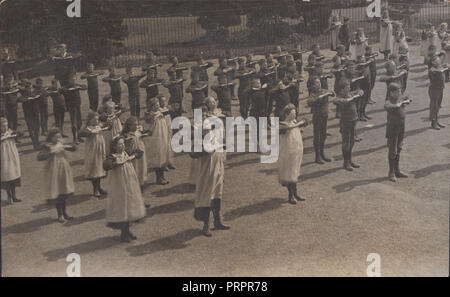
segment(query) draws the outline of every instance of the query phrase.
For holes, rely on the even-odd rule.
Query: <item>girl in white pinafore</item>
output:
[[[11,204],[14,202],[21,202],[21,200],[16,198],[16,187],[20,187],[21,183],[21,171],[19,154],[16,145],[16,140],[17,135],[12,130],[8,128],[8,122],[6,118],[2,117],[0,121],[1,121],[1,188],[5,190],[8,196],[8,203]]]
[[[112,140],[110,150],[111,154],[107,158],[104,163],[105,170],[109,171],[107,179],[108,198],[106,212],[107,226],[112,228],[121,230],[121,237],[122,241],[129,242],[137,238],[129,231],[130,223],[138,221],[145,217],[146,213],[145,207],[141,192],[140,185],[136,172],[132,163],[133,160],[142,156],[142,152],[138,151],[129,156],[125,149],[125,142],[123,136],[118,136]]]
[[[93,196],[100,197],[107,194],[101,187],[100,182],[102,178],[106,177],[106,172],[103,167],[103,162],[106,157],[106,147],[105,140],[102,133],[111,127],[103,127],[100,125],[98,112],[90,111],[88,114],[87,124],[85,128],[80,131],[79,135],[86,138],[85,149],[85,175],[86,179],[91,180],[93,187]]]
[[[356,58],[360,56],[364,56],[365,54],[365,50],[368,45],[368,39],[365,34],[363,28],[358,28],[357,30],[355,52]]]
[[[109,101],[104,104],[104,112],[100,115],[100,119],[103,124],[109,126],[110,130],[106,132],[104,136],[105,140],[106,152],[107,156],[109,153],[110,143],[112,139],[120,135],[123,129],[122,124],[119,117],[122,111],[117,111],[115,103],[111,101]]]
[[[400,22],[395,32],[394,33],[394,37],[392,54],[398,57],[400,55],[399,50],[402,47],[406,49],[410,48],[408,46],[405,33],[403,27],[403,26]],[[409,52],[407,55],[409,59]]]
[[[149,168],[154,169],[156,174],[157,184],[165,185],[169,183],[164,177],[164,169],[169,163],[169,149],[168,133],[169,133],[166,121],[160,107],[158,98],[155,97],[148,100],[147,105],[148,110],[145,114],[145,119],[148,124],[148,127],[152,134],[149,138],[148,143],[148,148],[149,152],[147,155],[149,162]]]
[[[343,24],[339,21],[338,16],[337,17],[336,15],[332,17],[331,26],[330,24],[331,38],[331,50],[335,51],[336,50],[339,43],[338,37],[339,31],[342,25]]]
[[[296,120],[296,115],[295,106],[289,103],[282,111],[280,119],[279,155],[278,160],[278,167],[279,183],[283,186],[287,187],[288,191],[289,191],[288,202],[292,204],[296,204],[294,198],[299,201],[304,200],[297,193],[297,184],[300,174],[300,170],[303,154],[303,147],[302,136],[299,128],[308,124],[304,121],[298,122]]]
[[[161,109],[163,113],[168,129],[168,144],[169,142],[168,150],[169,148],[168,157],[168,164],[167,168],[172,170],[176,169],[173,164],[173,151],[171,145],[172,135],[172,119],[170,113],[172,110],[171,106],[169,106],[168,101],[166,97],[162,95],[158,95],[158,97]]]
[[[136,151],[142,151],[142,157],[138,159],[135,159],[132,161],[141,186],[141,191],[143,185],[144,187],[147,177],[147,157],[146,148],[142,138],[151,135],[147,132],[144,132],[142,126],[138,125],[138,119],[134,116],[130,116],[126,121],[123,129],[122,134],[125,139],[125,146],[127,154],[131,154]]]
[[[194,218],[199,221],[203,222],[202,234],[210,238],[212,236],[209,230],[209,224],[210,212],[212,211],[214,219],[214,226],[213,230],[228,230],[230,227],[223,225],[221,221],[220,211],[223,192],[224,174],[224,160],[223,145],[213,137],[209,143],[207,142],[203,144],[203,151],[199,153],[192,153],[191,156],[196,159],[198,168],[197,169],[198,177],[196,181],[195,203]],[[202,139],[209,130],[204,129]]]
[[[65,150],[72,151],[76,151],[76,146],[64,144],[62,141],[62,137],[61,132],[57,129],[53,129],[48,132],[47,143],[44,147],[44,149],[40,151],[37,157],[39,161],[47,161],[44,171],[47,175],[45,180],[48,182],[48,187],[51,199],[55,199],[58,216],[58,221],[62,223],[66,220],[74,219],[68,215],[66,211],[66,199],[75,192],[72,171],[69,163],[66,158]]]

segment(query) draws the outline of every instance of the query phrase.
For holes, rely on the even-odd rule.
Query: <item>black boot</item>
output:
[[[65,221],[63,217],[62,206],[62,198],[60,197],[59,196],[56,200],[56,208],[58,217],[57,221],[61,223],[64,223]]]
[[[440,128],[437,124],[437,123],[438,122],[433,120],[431,124],[431,128],[436,130],[440,130]]]
[[[78,132],[76,128],[72,128],[73,142],[73,144],[78,145],[80,143],[78,139],[79,139],[78,136]]]
[[[353,171],[353,169],[350,164],[349,160],[349,156],[348,152],[343,152],[344,163],[343,165],[345,170],[349,171]]]
[[[348,154],[349,162],[351,166],[351,167],[356,168],[360,168],[360,165],[352,161],[352,152],[351,150]]]
[[[7,191],[8,201],[8,205],[12,205],[13,204],[13,200],[11,191],[9,188]]]
[[[437,126],[439,126],[440,128],[444,128],[447,126],[438,122],[440,121],[436,121]]]
[[[390,181],[395,182],[397,181],[394,170],[395,164],[395,160],[397,159],[389,157],[389,170],[388,177]]]
[[[288,199],[288,203],[293,204],[291,205],[295,205],[297,204],[295,200],[294,199],[294,190],[292,182],[291,184],[290,182],[287,186],[289,193]]]
[[[15,186],[13,186],[12,185],[11,190],[12,201],[16,203],[18,202],[22,202],[22,200],[16,198]]]
[[[324,164],[324,163],[321,158],[320,150],[318,146],[315,146],[315,163],[320,164]]]
[[[157,184],[164,185],[168,184],[169,182],[164,179],[164,168],[160,168],[156,169]]]
[[[66,211],[66,198],[68,197],[64,197],[62,200],[62,201],[61,205],[62,204],[61,208],[63,216],[65,220],[71,220],[74,218],[70,216],[69,216]]]
[[[222,224],[221,219],[220,213],[221,205],[221,199],[213,199],[212,201],[212,205],[211,207],[214,219],[214,228],[211,230],[229,230],[230,228],[231,227]]]
[[[101,195],[98,188],[97,183],[97,179],[94,179],[90,182],[92,182],[93,190],[93,196],[98,198],[98,197],[102,196]]]
[[[408,175],[404,173],[401,172],[399,168],[399,161],[400,155],[398,154],[395,160],[395,168],[394,166],[395,176],[398,178],[408,178]]]
[[[203,219],[203,223],[202,234],[207,237],[211,237],[213,235],[210,233],[209,222],[210,215],[210,211],[209,209],[205,217],[201,218]]]
[[[120,237],[123,242],[131,242],[132,240],[132,238],[130,236],[129,227],[129,223],[123,223],[123,225],[121,227],[121,233]]]
[[[294,198],[298,201],[304,201],[306,200],[302,198],[298,195],[297,190],[297,184],[295,184],[297,183],[293,184],[293,192]]]
[[[326,162],[330,162],[333,160],[329,158],[324,154],[324,144],[323,142],[320,146],[320,155],[323,161],[324,160]]]

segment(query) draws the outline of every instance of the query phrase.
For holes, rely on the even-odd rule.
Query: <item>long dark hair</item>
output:
[[[134,116],[130,116],[125,122],[124,127],[123,125],[122,135],[126,135],[127,133],[131,132],[131,125],[134,123],[138,124],[137,123],[137,118]]]

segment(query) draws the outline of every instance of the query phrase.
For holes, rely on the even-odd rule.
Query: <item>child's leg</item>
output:
[[[212,230],[227,230],[231,228],[222,224],[220,215],[221,203],[221,199],[216,199],[218,198],[211,200],[211,207],[214,218],[214,229]]]
[[[319,132],[320,130],[320,153],[322,160],[324,160],[326,162],[331,162],[332,160],[325,155],[324,152],[325,143],[327,135],[327,124],[328,118],[326,117],[322,118],[321,117],[320,127]]]
[[[289,194],[288,199],[288,203],[295,205],[296,203],[296,201],[294,199],[294,184],[292,183],[288,183],[286,187],[287,187]]]
[[[121,226],[121,240],[125,242],[131,242],[132,238],[131,239],[129,228],[129,223],[127,222],[123,222]]]
[[[313,116],[313,143],[315,151],[315,162],[318,164],[323,164],[325,163],[321,160],[320,149],[320,121],[319,117],[315,116]]]
[[[7,186],[5,190],[7,192],[8,200],[8,204],[13,204],[13,199],[10,186]]]
[[[443,128],[446,126],[439,122],[439,113],[441,106],[443,98],[443,89],[442,89],[440,90],[439,91],[438,98],[436,106],[437,111],[436,114],[436,123],[439,127]]]
[[[13,202],[20,202],[23,201],[17,198],[16,197],[16,186],[15,184],[11,184],[11,188],[10,189]]]
[[[68,195],[61,195],[62,197],[62,213],[64,217],[64,219],[68,220],[72,220],[74,218],[70,216],[69,216],[66,211],[66,202]]]
[[[293,186],[293,192],[294,198],[298,201],[304,201],[306,200],[302,198],[298,195],[297,188],[297,183],[294,183]]]
[[[63,223],[65,222],[63,216],[62,208],[63,202],[63,195],[60,195],[56,198],[55,203],[55,204],[57,212],[58,218],[58,222]]]

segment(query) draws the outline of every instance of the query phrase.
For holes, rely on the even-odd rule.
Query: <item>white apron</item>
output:
[[[3,182],[12,181],[17,179],[21,177],[21,171],[19,154],[16,145],[14,138],[9,138],[1,141],[1,181]],[[1,137],[7,137],[12,135],[13,131],[9,130]]]
[[[303,147],[302,136],[299,127],[296,128],[288,129],[285,134],[280,135],[279,145],[280,149],[278,161],[278,167],[279,181],[281,185],[285,185],[288,183],[296,183],[300,175],[300,170],[303,154]]]
[[[85,149],[85,175],[87,179],[106,177],[106,172],[103,168],[103,162],[106,157],[106,147],[104,138],[101,131],[100,132],[101,127],[99,125],[94,127],[87,127],[86,129],[93,133],[88,137],[86,138]]]
[[[128,161],[122,165],[114,168],[109,171],[107,179],[108,198],[106,212],[106,216],[107,222],[113,223],[122,222],[132,222],[143,218],[146,214],[145,207],[140,188],[139,181],[134,168],[132,162]],[[129,157],[127,153],[123,152],[122,154],[112,154],[119,162],[126,161]]]

